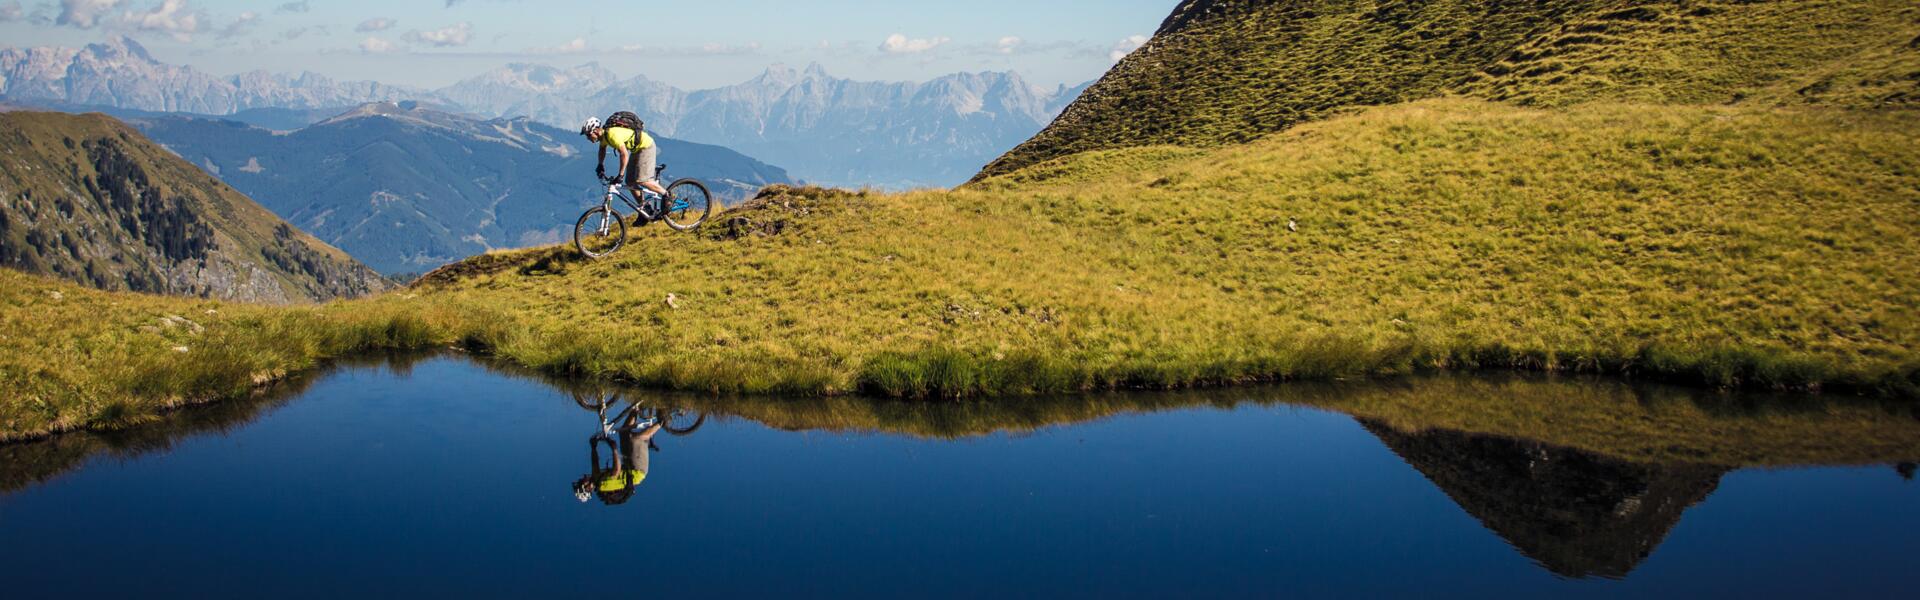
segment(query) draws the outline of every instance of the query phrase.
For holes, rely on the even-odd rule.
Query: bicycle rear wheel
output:
[[[667,187],[668,194],[665,204],[667,208],[665,219],[666,223],[675,230],[684,231],[698,227],[709,217],[714,207],[711,194],[703,183],[692,179],[683,179],[675,182]]]
[[[682,436],[692,433],[701,427],[704,423],[706,416],[705,412],[697,412],[684,409],[674,409],[669,411],[663,423],[663,429],[676,436]]]
[[[626,225],[617,211],[603,206],[590,209],[581,215],[574,229],[574,242],[578,251],[591,258],[600,258],[615,252],[623,246],[627,234]]]

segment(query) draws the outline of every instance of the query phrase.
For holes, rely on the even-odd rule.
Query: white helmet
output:
[[[581,129],[579,133],[586,134],[592,130],[602,128],[602,123],[600,119],[596,117],[589,117]]]

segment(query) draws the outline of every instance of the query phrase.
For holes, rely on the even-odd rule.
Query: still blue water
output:
[[[646,477],[623,504],[577,500],[572,484],[593,470],[588,439],[601,430],[598,416],[543,382],[489,371],[464,359],[434,358],[405,369],[351,368],[327,374],[296,395],[230,427],[180,435],[161,451],[102,453],[0,498],[0,594],[13,598],[118,594],[183,597],[492,596],[542,596],[579,593],[649,596],[1406,596],[1908,596],[1920,550],[1920,487],[1888,466],[1660,471],[1684,491],[1634,502],[1680,502],[1666,521],[1646,526],[1652,552],[1629,560],[1564,558],[1583,550],[1581,534],[1529,528],[1526,519],[1489,519],[1507,486],[1423,472],[1470,472],[1488,463],[1473,454],[1486,440],[1377,433],[1351,415],[1281,404],[1188,408],[950,440],[875,432],[786,431],[716,413],[690,435],[658,434]],[[1518,496],[1515,510],[1573,510]]]

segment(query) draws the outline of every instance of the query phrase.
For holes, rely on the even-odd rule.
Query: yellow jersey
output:
[[[602,145],[612,148],[624,148],[630,152],[642,150],[653,147],[656,141],[646,132],[636,132],[635,130],[623,127],[612,127],[605,131],[602,138]]]

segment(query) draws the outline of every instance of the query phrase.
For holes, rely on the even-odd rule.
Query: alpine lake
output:
[[[254,398],[182,410],[135,431],[75,434],[0,447],[0,576],[7,598],[133,595],[166,597],[551,596],[574,593],[653,596],[1378,597],[1901,597],[1912,593],[1920,547],[1920,406],[1837,395],[1742,394],[1605,379],[1493,374],[958,402],[673,394],[526,374],[454,353],[367,358],[277,385]]]

